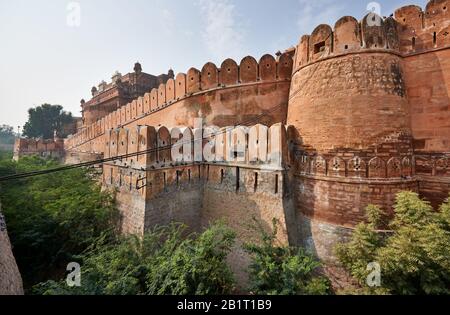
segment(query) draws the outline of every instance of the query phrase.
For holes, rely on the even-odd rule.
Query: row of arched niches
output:
[[[300,154],[296,156],[296,169],[300,174],[309,175],[319,175],[331,177],[363,178],[380,179],[390,178],[395,179],[407,179],[415,175],[424,175],[445,177],[450,176],[450,157],[442,155],[438,156],[426,155],[414,155],[390,157],[382,157],[376,156],[368,158],[363,158],[356,156],[349,158],[345,158],[338,156],[332,156],[325,158],[324,156],[316,155]]]
[[[370,13],[360,21],[350,16],[343,17],[336,22],[334,28],[325,24],[320,25],[309,35],[302,36],[297,48],[294,71],[312,62],[326,57],[354,52],[365,49],[388,50],[403,54],[416,53],[450,46],[450,0],[434,0],[428,2],[425,10],[418,6],[410,5],[397,9],[394,15],[386,18]]]
[[[254,57],[248,56],[243,58],[239,64],[235,61],[231,59],[225,59],[219,68],[213,63],[209,62],[204,65],[201,70],[194,68],[189,69],[186,73],[179,73],[175,79],[169,79],[166,84],[162,84],[157,88],[153,89],[144,95],[104,117],[97,122],[88,127],[82,132],[75,135],[68,141],[69,147],[88,141],[104,133],[105,131],[122,126],[136,119],[158,111],[183,99],[199,93],[210,91],[216,89],[227,88],[236,86],[261,82],[283,82],[290,81],[292,73],[293,62],[292,53],[286,52],[276,58],[271,55],[267,54],[261,57],[259,63]]]
[[[204,130],[185,127],[168,128],[164,126],[139,126],[132,128],[120,128],[109,131],[105,140],[105,158],[129,156],[119,160],[132,167],[146,167],[151,165],[155,167],[172,166],[185,163],[190,164],[193,160],[202,161],[202,154],[198,160],[193,146],[185,146],[191,144],[190,140],[201,139],[201,149],[206,145],[205,138],[214,139],[215,148],[213,151],[216,156],[225,157],[227,148],[245,152],[240,161],[233,157],[225,162],[239,163],[257,166],[265,163],[280,165],[286,163],[298,174],[320,176],[348,178],[371,179],[407,179],[417,175],[422,175],[446,177],[450,176],[450,155],[441,154],[437,155],[399,154],[395,156],[372,154],[365,152],[365,156],[358,156],[357,151],[350,154],[341,153],[322,155],[308,153],[304,151],[291,150],[289,155],[287,145],[289,137],[286,126],[279,124],[268,126],[259,124],[250,127],[240,126],[211,129],[208,127]],[[180,153],[178,160],[171,155],[175,151]],[[225,137],[226,131],[231,136]],[[132,153],[141,153],[136,155]]]

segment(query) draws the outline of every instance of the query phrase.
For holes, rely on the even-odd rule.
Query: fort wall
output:
[[[425,11],[415,6],[407,6],[397,10],[394,17],[382,18],[371,13],[359,21],[352,17],[342,17],[334,26],[320,25],[309,35],[302,36],[296,49],[287,120],[290,129],[288,135],[291,150],[289,162],[293,175],[289,184],[294,187],[294,199],[301,243],[312,249],[324,260],[334,260],[332,248],[360,222],[364,221],[364,208],[369,204],[376,204],[392,215],[395,194],[402,190],[416,191],[436,207],[448,197],[450,178],[448,173],[450,105],[448,97],[449,85],[446,78],[449,66],[447,61],[450,45],[447,31],[450,21],[448,11],[449,1],[429,1]]]
[[[45,140],[43,139],[34,139],[16,138],[14,146],[14,153],[13,157],[15,161],[22,157],[26,156],[30,156],[37,155],[43,157],[56,158],[54,159],[63,160],[65,155],[64,140],[58,138]]]
[[[203,118],[206,125],[215,125],[221,127],[239,124],[253,124],[257,122],[269,125],[274,123],[286,121],[287,109],[290,81],[290,75],[292,71],[292,57],[287,53],[280,56],[277,60],[269,55],[263,56],[259,63],[252,57],[245,57],[238,66],[236,62],[230,59],[225,60],[219,69],[211,63],[207,63],[201,71],[193,68],[185,74],[181,73],[177,75],[175,80],[171,80],[125,106],[101,119],[92,125],[66,140],[65,146],[68,151],[72,150],[84,152],[103,152],[105,131],[124,126],[129,127],[144,125],[188,126],[193,127],[195,118]]]
[[[118,201],[123,213],[123,232],[141,234],[156,224],[182,221],[198,231],[217,218],[224,218],[238,233],[240,241],[251,237],[242,225],[255,216],[267,226],[273,217],[278,218],[283,226],[279,239],[293,245],[304,244],[325,261],[334,261],[333,246],[347,238],[358,223],[364,221],[364,208],[369,204],[379,205],[391,216],[395,194],[402,190],[416,191],[436,208],[447,197],[450,190],[450,126],[449,73],[450,31],[449,0],[431,0],[424,10],[416,6],[406,6],[397,10],[393,16],[384,19],[371,13],[359,21],[351,16],[342,17],[333,26],[320,25],[309,35],[302,36],[297,46],[275,58],[267,54],[258,61],[249,56],[238,62],[228,58],[219,66],[207,62],[201,69],[189,69],[102,118],[65,141],[66,161],[86,161],[101,157],[110,158],[151,149],[145,154],[104,163],[104,186],[119,188]],[[172,134],[176,127],[184,134],[195,135],[199,130],[193,129],[195,118],[202,118],[206,126],[216,125],[218,129],[233,126],[235,134],[246,133],[245,152],[239,162],[220,159],[228,148],[244,144],[218,137],[214,153],[218,160],[190,162],[175,159],[165,147],[177,140],[179,133]],[[271,154],[268,139],[272,125],[278,123],[289,126],[282,134],[281,165],[267,168],[254,153]],[[238,247],[232,260],[243,264],[244,257]],[[257,150],[249,144],[258,140]],[[183,152],[189,156],[196,152]]]
[[[23,295],[23,288],[22,279],[12,252],[9,238],[7,232],[5,219],[1,212],[1,203],[0,206],[0,295]]]
[[[143,126],[131,129],[125,128],[110,131],[108,139],[108,149],[104,152],[107,158],[118,158],[103,165],[103,184],[106,188],[118,190],[117,200],[122,219],[122,233],[140,235],[158,225],[167,225],[174,221],[188,225],[188,232],[199,232],[217,220],[223,220],[236,231],[238,241],[229,258],[230,262],[241,284],[247,283],[244,265],[248,264],[248,256],[243,253],[242,243],[259,239],[257,224],[261,224],[266,231],[271,231],[273,217],[279,221],[279,241],[283,244],[289,244],[290,240],[295,239],[296,227],[286,223],[296,221],[292,218],[286,219],[283,160],[278,158],[286,151],[286,129],[284,125],[279,124],[269,127],[256,125],[249,128],[231,127],[227,130],[229,137],[220,132],[209,137],[188,127],[174,128]],[[201,140],[200,148],[213,144],[213,158],[209,162],[202,159],[196,162],[191,160],[195,155],[191,148],[185,147],[183,138],[178,151],[183,158],[178,159],[177,151],[167,150],[167,145],[174,145],[180,139],[172,137],[176,129],[183,130],[183,134],[197,135],[201,139],[205,137],[208,141]],[[220,148],[227,148],[234,152],[240,151],[236,156],[226,157]],[[144,152],[136,156],[126,156],[138,152]],[[232,136],[242,132],[242,138]],[[285,141],[270,141],[276,139]],[[287,213],[292,216],[294,212]]]

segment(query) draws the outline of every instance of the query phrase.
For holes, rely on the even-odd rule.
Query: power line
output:
[[[0,182],[21,179],[36,176],[45,175],[57,172],[65,171],[78,168],[84,167],[88,167],[109,162],[126,159],[132,157],[146,154],[156,152],[168,150],[172,148],[172,145],[166,145],[168,146],[159,147],[118,156],[95,160],[76,164],[68,165],[51,169],[16,174],[0,177]],[[237,126],[251,124],[260,118],[282,107],[284,105],[277,105],[266,111],[266,112],[246,121],[242,121],[233,127],[227,127],[223,130],[208,137],[203,137],[200,139],[194,139],[194,141],[189,141],[177,143],[177,145],[181,145],[186,144],[190,142],[201,141],[206,140],[213,136],[214,137],[232,130]]]

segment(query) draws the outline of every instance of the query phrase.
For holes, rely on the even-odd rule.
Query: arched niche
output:
[[[128,130],[124,128],[120,128],[119,130],[118,143],[118,156],[124,156],[127,154],[128,150]]]
[[[187,74],[187,93],[191,94],[194,93],[199,92],[201,89],[201,78],[200,80],[201,75],[200,71],[194,68],[190,68]]]
[[[140,153],[137,158],[138,163],[142,167],[146,167],[152,165],[156,162],[157,152],[156,153],[157,145],[157,137],[155,128],[151,126],[140,126],[139,130],[138,149]]]
[[[386,164],[384,160],[378,157],[373,157],[369,162],[368,168],[368,172],[369,178],[386,178]]]
[[[268,161],[268,156],[267,151],[268,153],[268,127],[264,125],[259,124],[253,126],[249,128],[248,145],[248,161],[251,163],[264,163]]]
[[[400,45],[400,41],[398,31],[398,25],[394,18],[392,17],[387,17],[384,24],[386,37],[387,44],[386,42],[386,47],[391,50],[399,51]]]
[[[386,43],[385,24],[382,18],[378,15],[374,13],[370,13],[364,17],[361,23],[362,31],[362,35],[365,47],[371,49],[375,48],[377,49],[386,48]]]
[[[316,60],[327,56],[333,52],[332,43],[333,35],[332,29],[329,25],[321,24],[315,28],[310,37],[309,50],[310,60]]]
[[[157,161],[161,166],[163,165],[167,165],[171,160],[171,136],[170,132],[168,128],[164,126],[162,126],[157,129],[157,145],[158,149],[157,156]]]
[[[144,113],[149,113],[151,109],[151,104],[150,106],[151,102],[150,101],[151,97],[150,92],[146,93],[145,92],[144,99]]]
[[[144,97],[140,97],[137,99],[137,103],[136,116],[141,116],[144,112]]]
[[[166,102],[170,102],[174,100],[175,100],[175,92],[176,94],[175,87],[175,80],[173,79],[169,79],[166,83]]]
[[[411,177],[413,173],[413,164],[412,157],[404,157],[402,160],[402,176],[407,177]]]
[[[345,177],[346,175],[346,164],[344,160],[342,158],[338,157],[334,157],[329,160],[328,165],[328,174],[329,176],[340,177]]]
[[[125,111],[126,115],[125,118],[125,122],[129,122],[132,118],[131,113],[131,103],[128,103],[125,107],[126,109],[126,113]]]
[[[305,65],[309,62],[309,50],[310,36],[308,35],[303,35],[301,38],[296,51],[296,66],[295,68],[297,69]]]
[[[353,157],[348,163],[348,168],[347,173],[348,171],[348,177],[353,178],[366,178],[367,176],[367,166],[366,162],[359,157]]]
[[[201,86],[202,90],[208,90],[210,89],[217,88],[219,80],[218,79],[219,75],[218,70],[215,64],[211,62],[207,62],[203,67],[201,73]]]
[[[138,151],[138,144],[139,132],[138,127],[133,127],[129,129],[128,138],[128,148],[127,150],[128,154],[136,154]],[[129,157],[128,157],[127,161],[131,164],[136,162],[137,158],[137,155],[133,155]]]
[[[153,111],[157,109],[158,107],[158,89],[154,88],[151,91],[151,99],[150,97],[151,105],[151,110]]]
[[[423,13],[422,8],[416,5],[408,5],[397,9],[394,14],[394,17],[398,24],[402,25],[402,33],[406,30],[413,30],[420,31],[423,27]]]
[[[185,163],[190,163],[194,162],[194,142],[193,144],[194,137],[194,133],[191,128],[187,127],[185,127],[181,129],[183,138],[182,143],[182,147],[183,157],[182,161]]]
[[[287,141],[286,126],[281,123],[272,125],[269,129],[268,144],[268,148],[269,162],[274,166],[282,166],[284,158],[287,156]]]
[[[402,163],[400,159],[396,157],[393,157],[389,159],[387,165],[387,177],[390,178],[400,178],[402,175]]]
[[[438,26],[436,25],[441,25],[446,22],[450,19],[450,0],[431,0],[426,4],[424,24],[425,22],[425,28],[432,28]]]
[[[250,56],[246,56],[248,57],[243,58],[240,64],[239,70],[241,83],[245,83],[256,82],[258,79],[258,64],[256,60],[252,57]]]
[[[236,126],[231,132],[231,160],[228,162],[235,162],[242,163],[248,161],[247,146],[248,138],[248,134],[249,128],[245,126]]]
[[[321,175],[325,176],[327,173],[327,163],[326,159],[322,156],[315,156],[312,160],[311,165],[311,169],[310,173],[316,175]]]
[[[350,16],[344,16],[337,21],[334,28],[334,53],[343,53],[351,51],[359,50],[361,47],[361,32],[359,23],[354,17]]]
[[[131,103],[131,106],[130,119],[135,119],[137,115],[137,100],[133,100]]]
[[[239,68],[236,62],[232,59],[226,59],[221,65],[219,83],[225,85],[233,85],[238,84],[239,78]]]
[[[293,67],[293,59],[289,53],[283,53],[279,58],[277,64],[277,77],[281,80],[286,80],[291,79]]]
[[[163,107],[166,103],[166,88],[165,84],[160,84],[158,90],[158,106],[159,108]]]
[[[260,77],[261,81],[272,81],[276,80],[277,71],[276,66],[276,61],[274,57],[271,55],[267,54],[262,57],[261,58],[259,64],[259,69]]]
[[[185,97],[186,93],[186,74],[182,73],[178,73],[176,77],[175,84],[176,98],[179,99]]]

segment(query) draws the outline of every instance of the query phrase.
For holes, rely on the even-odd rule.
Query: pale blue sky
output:
[[[102,80],[109,81],[113,72],[117,70],[124,74],[132,70],[134,62],[140,61],[144,71],[153,74],[166,73],[169,68],[173,68],[175,73],[184,72],[192,66],[199,68],[208,61],[213,61],[218,65],[229,56],[237,61],[248,54],[258,58],[267,52],[273,54],[296,44],[302,34],[310,33],[318,24],[325,23],[332,25],[341,16],[352,15],[359,19],[365,15],[369,1],[357,0],[203,0],[79,0],[81,18],[79,27],[71,27],[67,25],[68,5],[71,1],[61,0],[0,0],[0,124],[6,123],[15,127],[23,125],[27,118],[27,108],[45,103],[59,104],[79,117],[79,102],[81,98],[89,99],[91,87]],[[381,0],[381,14],[387,16],[404,4],[416,4],[424,7],[427,0]]]

